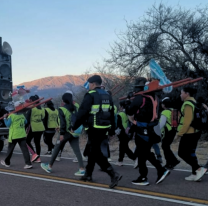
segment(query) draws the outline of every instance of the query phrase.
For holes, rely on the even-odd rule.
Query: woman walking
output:
[[[82,156],[80,151],[79,142],[79,137],[73,133],[70,132],[71,122],[71,117],[72,113],[76,113],[77,109],[74,105],[73,103],[72,94],[68,93],[65,93],[62,97],[62,98],[64,104],[65,105],[59,108],[60,129],[60,136],[55,146],[49,163],[42,163],[41,166],[46,172],[51,173],[54,162],[58,154],[68,140],[78,160],[79,166],[79,170],[74,174],[77,176],[83,176],[85,173],[85,171]]]
[[[28,111],[26,115],[27,122],[27,126],[30,128],[28,133],[26,141],[30,151],[31,151],[32,155],[31,161],[40,163],[41,162],[40,155],[41,151],[41,147],[40,143],[41,137],[45,129],[43,122],[45,115],[45,111],[39,106],[37,106]],[[31,96],[30,99],[32,101],[38,100],[40,96],[36,95],[35,96]],[[31,143],[31,142],[34,137],[35,148],[36,146],[36,152],[34,149]]]
[[[45,104],[47,108],[45,108],[45,112],[44,127],[45,125],[44,140],[45,144],[48,146],[48,150],[46,154],[46,155],[50,155],[52,154],[52,150],[54,147],[53,143],[52,141],[56,131],[56,129],[58,126],[58,110],[54,108],[54,105],[52,101],[49,101]]]

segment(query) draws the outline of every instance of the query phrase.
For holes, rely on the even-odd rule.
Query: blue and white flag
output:
[[[17,86],[17,89],[24,88],[26,86],[22,85],[21,86]]]
[[[88,91],[89,89],[89,82],[88,81],[83,85]]]
[[[171,83],[172,82],[168,79],[167,78],[162,70],[163,69],[159,66],[160,65],[156,63],[154,59],[151,59],[149,64],[151,72],[151,77],[157,79],[159,79],[160,80],[159,85],[161,86],[166,85]],[[170,93],[172,91],[173,87],[171,86],[169,87],[163,88],[163,92],[166,93]]]

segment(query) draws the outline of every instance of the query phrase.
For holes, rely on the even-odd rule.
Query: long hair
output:
[[[74,110],[76,109],[73,103],[73,99],[71,94],[69,93],[64,93],[62,97],[63,102],[68,106],[70,112],[76,111]]]

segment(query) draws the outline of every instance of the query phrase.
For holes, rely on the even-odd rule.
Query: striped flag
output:
[[[88,91],[89,89],[89,82],[88,81],[83,85]]]

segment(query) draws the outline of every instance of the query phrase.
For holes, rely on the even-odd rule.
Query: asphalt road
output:
[[[55,162],[52,173],[50,174],[42,170],[39,163],[34,163],[32,169],[27,170],[23,169],[24,165],[23,155],[14,153],[11,162],[11,167],[9,168],[0,165],[0,175],[1,183],[0,192],[1,194],[0,205],[8,206],[17,206],[21,205],[30,206],[64,206],[68,205],[91,206],[106,206],[117,205],[121,206],[126,205],[165,206],[188,205],[200,206],[204,205],[208,205],[208,175],[204,176],[201,182],[188,182],[183,179],[191,173],[183,170],[172,171],[165,181],[158,185],[154,185],[157,177],[156,170],[150,167],[148,177],[150,184],[149,186],[138,186],[131,184],[131,181],[135,179],[139,176],[138,170],[131,166],[113,167],[124,176],[123,177],[118,186],[112,190],[108,187],[110,179],[106,173],[100,171],[98,166],[96,166],[93,175],[93,183],[83,182],[78,179],[80,178],[73,175],[78,169],[78,163],[73,163],[72,160],[67,157],[59,162]],[[41,158],[42,162],[48,162],[51,157],[42,156]],[[0,159],[4,159],[5,154],[4,152],[0,154]]]

